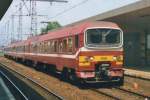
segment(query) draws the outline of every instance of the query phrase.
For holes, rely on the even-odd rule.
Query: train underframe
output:
[[[97,63],[99,64],[95,64],[95,70],[93,71],[87,71],[77,72],[77,75],[82,78],[79,78],[86,83],[96,83],[111,82],[118,83],[118,85],[123,85],[124,81],[124,72],[122,68],[117,69],[115,68],[111,68],[110,64],[100,63],[101,64]]]

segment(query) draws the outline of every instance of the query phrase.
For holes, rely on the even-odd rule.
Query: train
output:
[[[79,23],[74,25],[70,25],[57,29],[49,31],[47,34],[43,35],[34,36],[27,39],[15,43],[11,43],[11,44],[4,48],[4,53],[5,57],[28,63],[34,67],[37,68],[48,68],[52,71],[49,72],[55,72],[60,73],[61,77],[65,79],[68,79],[74,81],[78,81],[87,83],[91,83],[114,82],[120,84],[118,85],[123,85],[124,80],[123,59],[123,32],[121,28],[115,23],[106,21],[87,21],[85,22]]]

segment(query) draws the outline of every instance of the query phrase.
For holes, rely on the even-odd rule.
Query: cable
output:
[[[83,0],[83,1],[73,6],[68,8],[68,9],[63,10],[63,11],[58,13],[54,16],[49,18],[50,19],[57,17],[73,9],[87,2],[88,1],[90,0]]]

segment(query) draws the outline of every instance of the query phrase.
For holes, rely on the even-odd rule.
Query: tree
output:
[[[49,30],[56,29],[56,28],[60,28],[62,26],[56,21],[52,21],[54,22],[48,22],[47,26],[45,27],[47,28],[41,28],[41,34],[39,35],[46,34],[47,34]]]

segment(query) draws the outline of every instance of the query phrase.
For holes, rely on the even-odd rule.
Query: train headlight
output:
[[[122,56],[113,56],[112,60],[113,58],[113,61],[122,61]]]
[[[123,60],[122,56],[117,56],[117,61],[122,61]]]
[[[116,55],[115,57],[114,55],[112,59],[114,60],[112,61],[114,61],[118,60],[117,59]]]
[[[85,56],[85,61],[88,62],[95,60],[94,59],[94,57],[92,56],[87,56],[86,58]]]

